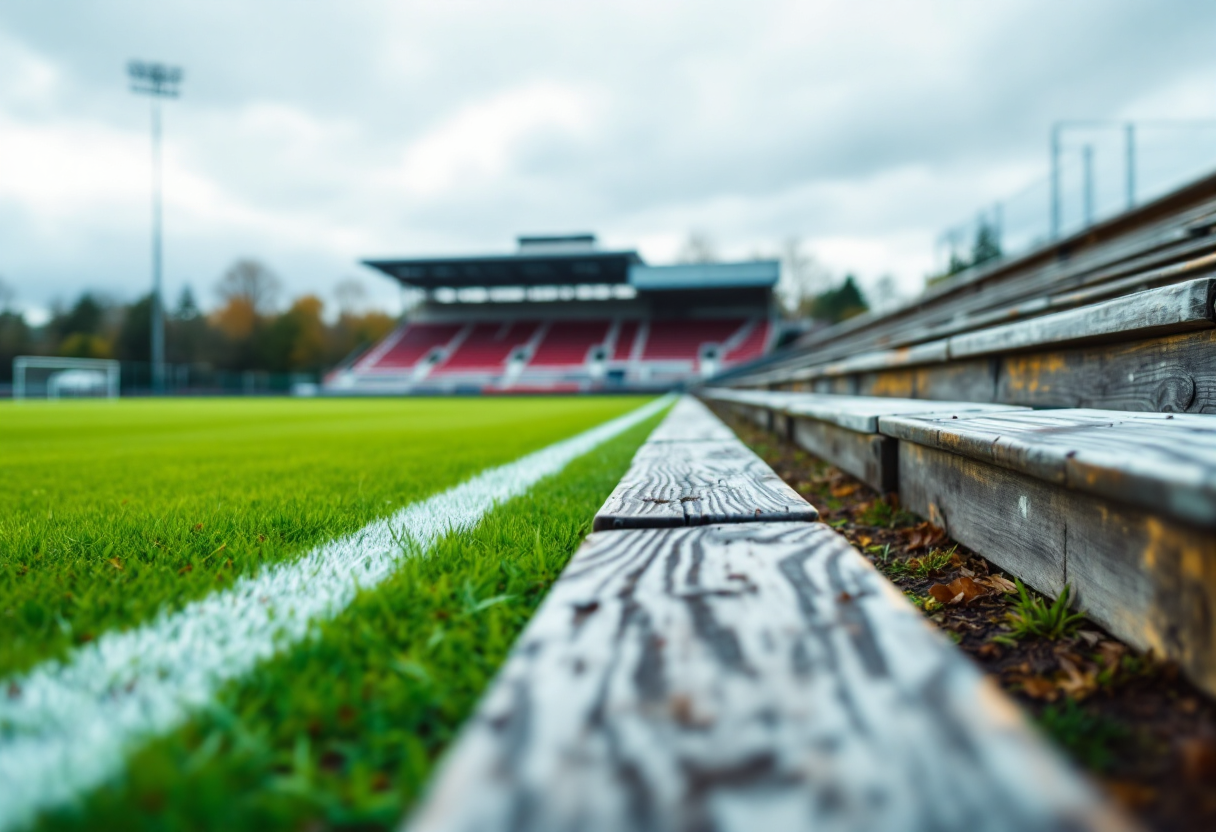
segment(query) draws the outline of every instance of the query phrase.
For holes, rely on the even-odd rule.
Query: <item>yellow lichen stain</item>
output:
[[[868,395],[905,398],[914,398],[915,385],[913,373],[906,371],[899,372],[881,372],[876,374],[869,386]]]
[[[1127,478],[1125,473],[1113,468],[1085,464],[1074,459],[1069,462],[1070,475],[1069,479],[1076,487],[1085,486],[1093,488],[1100,483],[1105,486],[1115,486]]]
[[[1152,516],[1144,518],[1148,540],[1142,553],[1142,564],[1146,571],[1152,572],[1160,566],[1177,561],[1182,577],[1193,580],[1212,582],[1212,589],[1216,591],[1216,570],[1209,576],[1205,570],[1205,564],[1216,558],[1216,542],[1203,535],[1179,527]]]
[[[1066,361],[1060,353],[1005,358],[1004,369],[1008,379],[1008,386],[1011,391],[1032,393],[1049,392],[1052,388],[1050,376],[1066,369]]]

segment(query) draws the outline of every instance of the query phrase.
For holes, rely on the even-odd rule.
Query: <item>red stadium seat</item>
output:
[[[639,329],[639,322],[632,320],[621,322],[612,358],[616,361],[627,361],[631,357],[632,351]]]
[[[356,365],[360,371],[376,369],[382,370],[411,368],[435,349],[447,345],[465,325],[461,323],[412,323],[399,333],[399,337],[384,351],[374,350]]]
[[[435,368],[436,375],[452,372],[475,371],[501,371],[514,350],[525,345],[535,334],[539,324],[534,321],[519,322],[489,322],[477,323],[467,337],[447,359]]]
[[[552,323],[528,364],[532,367],[547,367],[580,366],[586,363],[588,355],[592,348],[603,343],[609,331],[610,322],[606,320],[562,321]]]
[[[713,320],[660,320],[652,321],[642,356],[643,360],[678,360],[697,361],[702,345],[709,343],[722,345],[746,323],[746,319]]]
[[[764,355],[769,333],[769,324],[767,320],[759,322],[744,339],[724,356],[723,361],[727,364],[741,363],[759,358]]]

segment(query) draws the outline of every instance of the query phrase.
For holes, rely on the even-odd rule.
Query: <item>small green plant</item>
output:
[[[867,554],[875,555],[880,563],[885,564],[889,561],[890,555],[891,543],[880,545],[872,545],[866,548]]]
[[[1056,639],[1072,634],[1085,619],[1085,615],[1069,610],[1070,586],[1066,584],[1059,597],[1050,603],[1036,594],[1032,594],[1019,579],[1015,579],[1019,597],[1014,603],[1015,607],[1007,616],[1011,629],[1009,636],[997,638],[1006,641],[1032,636]]]
[[[1115,758],[1112,747],[1129,738],[1129,732],[1125,727],[1108,718],[1087,712],[1071,697],[1058,705],[1050,705],[1043,709],[1037,720],[1043,730],[1090,770],[1101,772],[1108,771]]]
[[[869,503],[856,514],[856,519],[859,524],[875,527],[889,528],[912,525],[916,522],[915,516],[903,509],[894,507],[886,498],[880,498]]]
[[[957,547],[952,547],[946,550],[933,549],[923,557],[891,561],[886,567],[887,572],[893,576],[906,576],[916,578],[925,578],[946,568],[952,563]]]

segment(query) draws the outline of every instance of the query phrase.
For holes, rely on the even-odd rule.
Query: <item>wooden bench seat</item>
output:
[[[630,469],[594,518],[594,529],[670,527],[765,520],[817,520],[818,512],[779,477],[699,402],[686,396],[675,408],[649,441],[638,450]]]
[[[624,514],[621,529],[590,534],[551,590],[446,758],[408,827],[416,832],[708,830],[856,830],[862,832],[921,830],[1122,830],[1131,828],[1026,724],[1018,709],[839,535],[820,522],[770,522],[764,517],[691,528],[643,528],[649,518]],[[713,451],[723,440],[699,437],[710,415],[683,403],[643,448],[629,476],[640,487],[665,488],[661,459],[706,481],[715,477],[714,464],[697,472],[695,447]]]
[[[1128,409],[1216,410],[1216,373],[1214,345],[1216,278],[1204,277],[1079,306],[1076,293],[1064,293],[1059,299],[1045,299],[1041,309],[1031,310],[1024,304],[1007,311],[1012,319],[1036,311],[1039,316],[1003,324],[996,314],[987,325],[935,340],[897,348],[862,350],[843,359],[760,368],[737,384],[811,384],[816,391],[858,394],[903,395],[914,392],[925,399],[955,396],[981,401],[1033,405],[1074,405],[1081,401],[1144,403]],[[1135,349],[1117,349],[1111,345],[1140,345]]]
[[[882,493],[893,492],[898,489],[898,458],[896,442],[880,433],[879,420],[884,417],[905,414],[912,414],[950,419],[958,414],[1015,411],[1019,409],[1011,406],[964,402],[941,402],[912,399],[740,390],[713,388],[701,392],[706,399],[724,402],[743,408],[754,421],[785,436],[806,450],[848,472]]]
[[[1084,409],[961,414],[956,418],[937,415],[894,414],[881,418],[882,432],[886,435],[998,465],[1042,480],[1167,515],[1201,527],[1216,529],[1216,416],[1184,414],[1133,413]]]
[[[958,418],[886,417],[879,421],[884,434],[899,438],[900,503],[946,529],[949,535],[1051,596],[1058,595],[1068,583],[1080,608],[1124,640],[1177,661],[1194,681],[1216,695],[1216,416],[1125,413],[1087,409],[962,415]]]

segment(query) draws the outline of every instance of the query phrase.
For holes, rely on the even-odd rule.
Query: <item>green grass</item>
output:
[[[571,464],[565,471],[489,514],[474,531],[446,539],[429,556],[409,559],[391,579],[361,596],[338,618],[319,627],[316,638],[267,663],[250,678],[228,688],[211,709],[180,730],[149,744],[131,758],[128,778],[92,793],[80,806],[42,819],[45,829],[202,830],[385,829],[395,827],[424,784],[438,755],[446,747],[549,587],[587,531],[596,510],[626,470],[633,453],[657,421],[657,416]]]
[[[1115,747],[1128,740],[1131,735],[1127,728],[1115,721],[1097,714],[1088,712],[1074,700],[1070,698],[1060,704],[1047,705],[1036,719],[1040,727],[1090,770],[1102,772],[1110,769],[1116,758]]]
[[[912,558],[904,560],[896,559],[886,563],[885,569],[889,574],[899,576],[907,576],[923,579],[943,570],[953,562],[957,546],[945,550],[933,549],[922,558]]]
[[[193,400],[7,404],[0,407],[0,678],[110,630],[137,625],[164,607],[175,608],[270,562],[284,559],[452,485],[485,468],[504,463],[640,406],[644,400],[622,396],[512,399],[314,400]]]
[[[1014,602],[1014,609],[1008,613],[1007,619],[1011,628],[1008,636],[999,636],[996,640],[1004,640],[1034,637],[1057,639],[1073,633],[1086,619],[1085,615],[1070,610],[1070,586],[1066,584],[1058,598],[1053,602],[1048,602],[1036,594],[1032,594],[1019,579],[1015,579],[1019,595]]]

